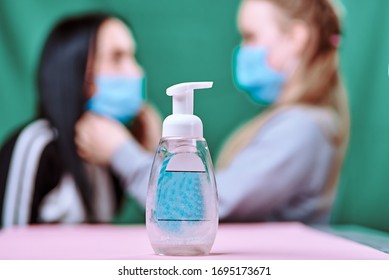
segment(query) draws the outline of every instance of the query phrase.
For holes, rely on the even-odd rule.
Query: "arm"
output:
[[[283,207],[300,192],[306,191],[310,187],[317,188],[309,191],[318,192],[324,187],[332,157],[333,149],[328,142],[315,122],[310,119],[309,115],[300,110],[289,110],[271,119],[261,130],[246,148],[242,150],[228,167],[216,174],[219,198],[220,218],[229,220],[254,221],[264,220],[273,213]]]
[[[131,139],[119,147],[115,152],[110,163],[111,168],[114,173],[119,179],[125,190],[138,200],[141,205],[145,207],[148,183],[151,168],[153,161],[153,154],[144,150],[137,142]]]

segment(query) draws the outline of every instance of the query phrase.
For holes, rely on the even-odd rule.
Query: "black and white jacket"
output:
[[[0,151],[0,228],[5,228],[17,225],[21,226],[33,223],[47,222],[51,223],[62,222],[68,223],[83,222],[87,220],[83,204],[71,175],[66,173],[60,160],[56,137],[56,130],[51,127],[47,120],[36,120],[19,131],[7,141]],[[112,175],[110,171],[105,168],[88,164],[84,164],[95,191],[94,203],[96,216],[99,222],[106,222],[110,221],[118,204],[119,199],[122,193],[118,187],[117,181]]]

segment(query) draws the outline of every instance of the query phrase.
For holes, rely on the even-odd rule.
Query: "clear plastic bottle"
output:
[[[188,88],[192,90],[196,88],[205,88],[210,83],[186,83],[184,88],[188,90],[182,94],[182,83],[167,89],[174,89],[170,92],[173,97],[173,114],[164,120],[163,135],[156,152],[151,172],[147,195],[146,212],[146,225],[151,244],[156,254],[167,255],[202,255],[209,254],[215,239],[218,226],[218,215],[217,192],[216,184],[212,162],[207,144],[202,135],[202,124],[200,119],[192,114],[193,110],[180,110],[180,103],[174,103],[176,94],[182,97],[189,93],[189,98],[193,99]],[[183,104],[189,108],[188,101],[183,98]]]
[[[209,253],[214,242],[218,225],[218,213],[216,184],[212,165],[207,145],[205,139],[162,138],[155,157],[149,184],[146,217],[147,228],[152,247],[157,254],[170,255],[201,255]]]

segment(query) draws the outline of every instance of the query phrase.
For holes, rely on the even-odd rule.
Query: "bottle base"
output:
[[[182,245],[160,244],[155,244],[152,246],[156,254],[160,255],[173,256],[197,256],[208,255],[212,246],[213,245],[205,244],[196,244]]]

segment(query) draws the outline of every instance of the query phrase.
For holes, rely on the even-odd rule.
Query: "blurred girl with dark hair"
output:
[[[115,127],[116,135],[107,134],[103,139],[92,139],[96,141],[103,141],[102,146],[109,150],[112,144],[119,145],[121,141],[131,140],[139,149],[154,150],[160,137],[160,119],[154,110],[144,102],[144,73],[135,58],[135,42],[131,32],[122,20],[102,14],[96,14],[67,19],[58,24],[49,35],[43,50],[38,71],[39,110],[37,119],[24,127],[8,140],[0,153],[0,227],[33,223],[48,223],[109,222],[118,210],[124,194],[119,171],[113,169],[110,165],[88,160],[87,155],[80,152],[84,159],[79,156],[76,144],[76,132],[77,122],[81,119],[95,118],[100,123]],[[87,137],[87,133],[79,132],[82,136]],[[136,185],[136,177],[132,181]]]

